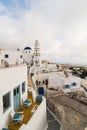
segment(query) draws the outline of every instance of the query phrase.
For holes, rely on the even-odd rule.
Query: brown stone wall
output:
[[[53,113],[54,113],[61,124],[62,126],[62,130],[84,130],[85,128],[86,126],[87,128],[87,106],[76,101],[64,95],[60,95],[62,96],[56,96],[47,98],[47,105]]]

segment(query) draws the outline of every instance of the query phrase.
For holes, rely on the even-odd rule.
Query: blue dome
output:
[[[31,47],[25,47],[24,50],[32,50]]]

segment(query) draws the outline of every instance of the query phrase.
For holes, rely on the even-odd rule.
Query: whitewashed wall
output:
[[[13,109],[14,109],[13,100],[13,89],[20,84],[21,86],[22,82],[24,82],[25,80],[26,84],[26,91],[22,96],[22,89],[20,85],[20,95],[21,99],[26,96],[27,96],[27,69],[26,65],[22,65],[20,66],[5,68],[0,68],[0,117],[1,117],[4,119],[0,121],[0,130],[3,128],[1,127],[6,127],[4,126],[8,124],[9,114],[10,110]],[[4,95],[10,91],[11,93],[11,105],[5,113],[3,113],[3,100],[2,102],[3,98],[3,94]]]
[[[40,67],[40,69],[47,69],[47,63],[42,63]]]
[[[19,57],[22,56],[22,51],[12,50],[1,50],[1,55],[0,53],[1,59],[2,60],[6,61],[10,64],[13,65],[19,63],[17,64],[23,63],[23,58]],[[5,58],[5,54],[8,54],[10,56],[7,58]]]
[[[60,76],[56,74],[54,75],[50,75],[49,77],[49,81],[48,88],[55,88],[53,89],[63,88],[63,78]]]
[[[43,73],[45,74],[38,74],[32,77],[33,82],[35,83],[36,79],[37,80],[42,82],[44,80],[45,80],[49,78],[49,74],[45,73],[47,74]]]
[[[57,65],[55,64],[51,64],[43,63],[42,65],[41,63],[40,70],[40,71],[44,72],[42,71],[49,71],[47,72],[53,71],[57,71]]]
[[[64,78],[63,84],[65,85],[69,84],[67,85],[70,85],[70,88],[71,89],[63,89],[65,93],[66,92],[76,91],[80,89],[80,85],[81,79],[78,77],[74,76],[70,76],[66,78]],[[71,85],[72,83],[76,83],[78,85],[74,86]]]
[[[42,102],[39,106],[38,108],[32,116],[28,123],[22,127],[21,126],[19,130],[29,130],[27,129],[34,130],[46,130],[47,128],[47,118],[46,114],[47,116],[46,111],[46,100],[43,96],[43,101]]]
[[[61,73],[57,74],[59,73],[42,73],[44,74],[39,74],[35,76],[32,77],[34,78],[32,78],[35,84],[36,79],[37,80],[42,82],[44,80],[48,79],[48,88],[61,89],[63,89],[63,86],[68,84],[68,86],[69,84],[71,88],[70,89],[66,89],[67,92],[68,90],[71,91],[75,90],[80,88],[80,84],[81,80],[79,77],[69,75],[69,77],[65,77],[65,75]],[[77,83],[77,86],[73,87],[70,85],[73,83]]]
[[[53,70],[51,69],[56,69],[56,67],[57,69],[56,64],[48,64],[47,66],[48,70],[50,69]]]
[[[75,89],[73,88],[75,87],[71,87],[72,82],[73,83],[77,83],[77,86],[75,86],[76,89],[76,87],[79,88],[80,87],[80,83],[81,79],[79,77],[73,76],[65,77],[64,75],[60,75],[56,74],[54,75],[50,75],[49,77],[49,81],[48,88],[55,88],[55,89],[59,88],[63,88],[64,85],[70,85],[71,89]]]
[[[28,92],[29,90],[32,94],[34,103],[36,100],[36,93],[32,87],[29,88],[28,86]]]
[[[33,51],[31,50],[23,50],[22,54],[23,58],[23,61],[29,63],[29,65],[32,59],[33,53]],[[26,54],[26,52],[27,52],[27,53]]]

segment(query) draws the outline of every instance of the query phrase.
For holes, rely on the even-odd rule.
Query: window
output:
[[[7,54],[4,55],[5,58],[9,58],[9,55]]]
[[[22,95],[25,91],[25,82],[23,82],[22,85]]]
[[[36,85],[38,85],[38,80],[36,80]]]
[[[68,85],[64,85],[64,89],[69,89],[70,87],[70,85],[66,84]]]
[[[14,90],[14,96],[16,96],[16,90]]]
[[[19,92],[19,86],[17,89],[17,95]]]
[[[20,55],[20,58],[22,58],[22,55]]]
[[[10,92],[6,94],[3,96],[3,112],[4,112],[9,108],[11,104],[10,101]]]
[[[15,98],[15,96],[18,96],[16,95],[20,93],[20,88],[19,90],[20,84],[19,86],[15,88],[13,92]]]
[[[73,86],[77,86],[77,83],[74,82],[70,85]]]

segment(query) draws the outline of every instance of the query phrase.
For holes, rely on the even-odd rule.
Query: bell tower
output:
[[[34,44],[34,65],[39,67],[40,65],[40,46],[38,40],[36,40]]]

